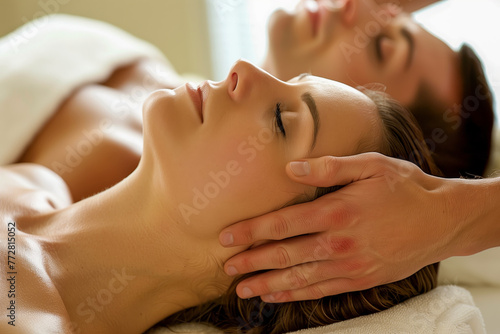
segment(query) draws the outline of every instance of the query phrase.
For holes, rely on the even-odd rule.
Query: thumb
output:
[[[388,163],[385,159],[391,159],[378,153],[364,153],[362,154],[343,157],[325,156],[317,158],[305,159],[298,161],[293,161],[287,164],[286,169],[287,174],[293,181],[318,187],[328,187],[336,185],[345,185],[359,180],[377,176],[382,170],[384,165]]]

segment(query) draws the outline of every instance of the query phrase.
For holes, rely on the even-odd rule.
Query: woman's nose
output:
[[[278,82],[279,81],[266,72],[252,64],[244,60],[239,60],[234,64],[227,77],[228,88],[228,93],[234,101],[239,102],[258,93],[259,90],[270,89],[273,82]]]

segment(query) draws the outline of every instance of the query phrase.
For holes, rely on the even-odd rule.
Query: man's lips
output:
[[[202,123],[204,119],[203,114],[203,105],[204,100],[203,93],[201,87],[202,86],[194,87],[192,83],[187,83],[185,86],[188,93],[195,107],[195,109],[198,114],[200,118]]]
[[[345,0],[303,0],[300,4],[304,9],[306,11],[311,23],[313,37],[323,33],[329,29],[329,23],[331,23],[333,14],[340,11],[345,5]]]
[[[320,16],[319,6],[317,2],[313,0],[307,0],[303,4],[311,22],[312,29],[313,33],[313,37],[317,35],[318,31]]]

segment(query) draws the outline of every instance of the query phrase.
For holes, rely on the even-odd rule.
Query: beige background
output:
[[[46,14],[55,13],[62,13],[89,17],[108,22],[152,43],[161,49],[172,63],[179,73],[191,73],[200,75],[204,77],[212,77],[208,27],[205,13],[206,9],[205,0],[62,0],[0,0],[0,36],[7,34],[28,21]]]

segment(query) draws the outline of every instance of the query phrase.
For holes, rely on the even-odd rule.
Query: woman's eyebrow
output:
[[[308,107],[314,122],[314,131],[312,144],[310,148],[309,153],[314,149],[316,143],[318,131],[319,130],[320,122],[319,114],[317,109],[315,101],[309,92],[305,92],[307,93],[302,94],[301,99],[305,102]]]

